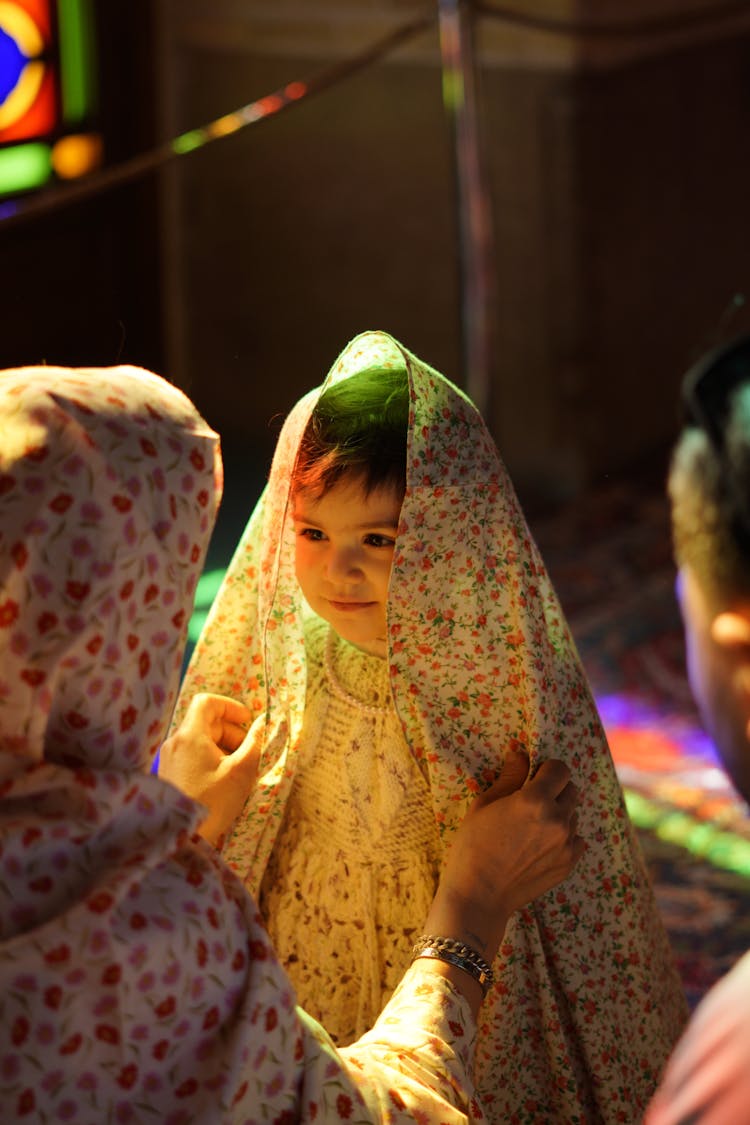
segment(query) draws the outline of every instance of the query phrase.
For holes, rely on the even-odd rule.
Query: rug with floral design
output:
[[[750,817],[722,771],[713,746],[701,728],[686,678],[683,634],[675,595],[668,506],[663,489],[663,474],[651,473],[640,478],[607,483],[589,495],[551,514],[529,520],[561,599],[598,702],[614,757],[691,1006],[750,946]]]

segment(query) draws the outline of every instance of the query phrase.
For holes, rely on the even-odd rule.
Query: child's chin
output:
[[[383,657],[387,657],[387,640],[384,638],[373,637],[364,631],[358,632],[355,630],[340,630],[333,626],[336,632],[346,641],[367,654]]]

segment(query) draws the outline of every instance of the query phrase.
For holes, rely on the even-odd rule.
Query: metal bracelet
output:
[[[494,974],[490,964],[473,949],[464,943],[453,939],[430,935],[424,935],[417,940],[412,950],[412,960],[424,957],[435,959],[451,964],[472,976],[479,984],[485,997],[494,982]]]

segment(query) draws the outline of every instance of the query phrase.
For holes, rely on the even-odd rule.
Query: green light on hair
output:
[[[93,20],[91,0],[58,0],[60,39],[63,116],[68,121],[80,121],[90,114],[94,97],[94,50],[92,34]]]
[[[205,572],[204,572],[197,583],[195,599],[196,608],[208,608],[213,601],[223,580],[225,573],[225,569],[219,569]]]
[[[179,155],[183,155],[200,147],[204,142],[203,130],[199,129],[194,129],[179,136],[172,141],[172,148],[175,153]]]
[[[225,574],[225,569],[218,569],[203,573],[198,582],[196,588],[194,611],[191,617],[188,628],[188,638],[191,643],[196,642],[205,623],[212,603],[219,589]]]
[[[195,609],[191,617],[188,627],[188,640],[195,645],[204,626],[208,616],[208,611]]]
[[[687,812],[675,809],[667,811],[664,806],[647,798],[632,790],[626,790],[625,795],[627,809],[633,823],[639,828],[651,831],[660,839],[683,848],[698,858],[706,860],[715,866],[745,877],[750,877],[750,840],[731,832],[717,828],[709,822],[699,820]]]
[[[10,194],[40,187],[50,178],[52,170],[50,146],[40,143],[29,143],[12,147],[0,152],[0,195]]]

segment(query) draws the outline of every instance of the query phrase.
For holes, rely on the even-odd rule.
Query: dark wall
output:
[[[734,291],[745,288],[750,232],[745,200],[750,196],[750,34],[705,34],[700,42],[654,44],[605,65],[548,65],[485,51],[480,23],[480,108],[495,232],[496,329],[488,422],[526,503],[556,501],[669,449],[677,427],[676,398],[682,371],[710,337]],[[396,57],[351,77],[323,94],[194,154],[177,168],[172,200],[181,217],[172,274],[184,308],[179,362],[173,368],[219,430],[240,434],[247,448],[269,457],[276,431],[270,422],[320,379],[348,339],[365,328],[385,328],[457,382],[464,381],[460,366],[459,285],[453,159],[441,94],[439,57],[426,52],[422,58]],[[189,41],[180,52],[177,127],[187,128],[332,64],[333,57],[269,57],[228,39],[222,46]]]
[[[267,466],[283,415],[300,394],[319,381],[349,338],[366,328],[385,328],[454,380],[462,383],[453,155],[443,107],[437,45],[420,56],[397,55],[282,113],[180,159],[157,181],[153,175],[25,223],[0,224],[4,285],[0,330],[0,366],[38,362],[77,364],[137,363],[167,374],[190,393],[241,465]],[[675,432],[677,389],[684,366],[709,343],[735,291],[748,292],[750,163],[750,34],[714,36],[604,66],[546,66],[484,52],[480,24],[480,104],[496,242],[496,331],[488,421],[526,503],[559,499],[667,449]],[[170,17],[177,63],[165,68],[151,0],[98,0],[102,125],[110,164],[148,149],[159,138],[160,105],[167,97],[177,108],[169,133],[193,127],[337,61],[333,54],[270,56],[245,43],[187,35],[174,4]],[[212,28],[225,7],[217,1],[210,14]]]
[[[436,69],[374,66],[324,94],[198,152],[180,163],[175,198],[181,217],[175,281],[184,303],[185,365],[179,379],[221,432],[241,432],[265,460],[270,456],[278,426],[274,420],[321,379],[349,339],[366,329],[386,329],[456,379],[460,378],[456,238],[450,144],[443,118],[439,73]],[[185,81],[180,90],[180,126],[207,120],[325,66],[328,60],[265,57],[196,50],[183,56]]]

